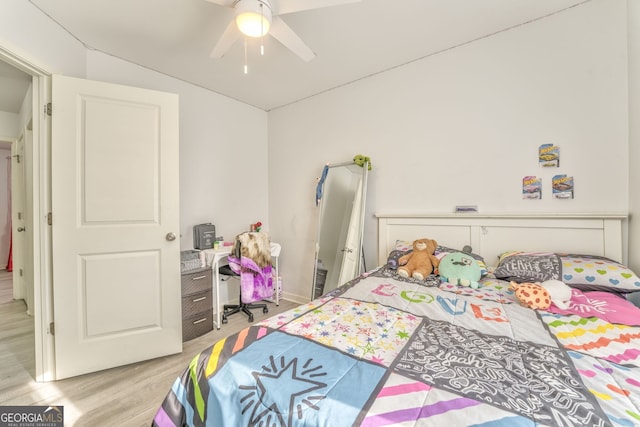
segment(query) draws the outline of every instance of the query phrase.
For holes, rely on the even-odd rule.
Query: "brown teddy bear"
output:
[[[413,241],[413,252],[405,255],[398,259],[398,266],[402,266],[397,269],[399,275],[406,278],[411,277],[419,280],[423,280],[432,273],[439,264],[439,259],[433,254],[438,245],[436,241],[431,239],[423,238]]]

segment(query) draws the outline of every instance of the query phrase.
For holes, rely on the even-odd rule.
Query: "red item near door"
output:
[[[8,261],[6,269],[8,272],[12,272],[13,271],[12,264],[12,234],[11,232],[10,241],[10,247]]]

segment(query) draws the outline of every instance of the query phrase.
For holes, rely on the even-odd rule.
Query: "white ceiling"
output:
[[[469,42],[543,17],[591,0],[365,0],[355,3],[282,15],[283,19],[317,55],[311,62],[304,62],[271,37],[264,37],[265,55],[260,57],[258,41],[250,39],[247,57],[249,73],[243,74],[244,58],[243,40],[237,41],[222,59],[210,59],[209,53],[233,16],[232,10],[203,0],[28,0],[88,47],[109,54],[211,90],[265,110],[270,110]]]
[[[31,83],[31,76],[23,72],[12,66],[0,61],[0,111],[3,111],[18,114],[27,91]]]

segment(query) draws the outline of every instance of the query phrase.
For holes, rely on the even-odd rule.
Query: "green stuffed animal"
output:
[[[354,163],[359,166],[363,167],[365,162],[369,163],[368,164],[368,170],[370,171],[372,170],[372,166],[370,158],[366,156],[361,155],[357,154],[353,159]]]
[[[468,286],[474,289],[478,289],[482,271],[476,260],[468,254],[460,252],[453,252],[446,255],[440,260],[439,269],[439,273],[441,281],[464,286]]]

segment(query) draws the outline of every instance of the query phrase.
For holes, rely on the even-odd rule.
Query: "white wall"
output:
[[[640,221],[637,217],[640,213],[640,169],[637,164],[640,157],[640,3],[636,0],[628,0],[628,19],[629,31],[628,36],[629,44],[628,48],[629,62],[629,111],[630,123],[629,132],[630,148],[628,157],[630,174],[629,197],[630,207],[629,211],[632,217],[629,229],[629,265],[635,272],[640,272]]]
[[[1,0],[0,5],[0,46],[18,56],[24,60],[53,74],[62,74],[79,77],[84,77],[85,57],[85,48],[81,43],[27,1],[21,0]]]
[[[311,295],[316,209],[315,184],[325,162],[344,162],[360,152],[372,157],[366,247],[368,267],[375,262],[375,212],[449,212],[455,204],[477,204],[483,212],[627,212],[630,192],[640,180],[636,172],[629,187],[628,134],[637,141],[638,125],[629,124],[626,1],[595,0],[542,20],[416,62],[268,113],[95,51],[91,52],[24,0],[0,1],[0,45],[50,72],[170,91],[180,94],[181,233],[183,248],[191,248],[191,225],[212,220],[227,240],[260,219],[283,248],[281,264],[286,293],[291,297],[307,298]],[[550,141],[561,146],[562,166],[556,171],[576,177],[576,199],[557,201],[548,197],[553,171],[536,168],[536,146]],[[520,179],[526,174],[544,177],[546,197],[538,202],[520,199]]]
[[[20,134],[26,126],[29,126],[33,116],[33,85],[30,85],[26,93],[24,98],[20,109],[18,123],[19,121]]]
[[[13,139],[19,137],[20,123],[20,118],[18,114],[8,112],[4,111],[0,111],[0,137],[3,137]]]
[[[0,269],[5,268],[10,248],[11,236],[11,150],[11,146],[9,142],[2,142],[3,138],[7,140],[17,139],[21,132],[21,115],[2,111],[0,111]]]
[[[360,153],[372,157],[372,163],[365,243],[368,267],[374,267],[377,235],[373,212],[451,212],[456,204],[477,204],[482,212],[626,212],[628,208],[628,131],[626,25],[626,2],[595,0],[564,12],[397,68],[269,113],[270,213],[274,233],[283,245],[282,269],[285,291],[303,298],[310,294],[312,279],[316,212],[314,202],[315,183],[324,163],[345,161]],[[575,200],[555,200],[550,197],[550,178],[560,172],[576,177]],[[537,147],[544,143],[555,143],[561,147],[561,167],[553,170],[537,168]],[[524,175],[542,176],[545,194],[543,200],[522,200],[520,183]]]
[[[18,58],[32,66],[48,72],[80,77],[84,77],[85,47],[27,1],[21,0],[3,0],[0,4],[0,48],[4,54]],[[14,133],[10,135],[2,135],[18,137],[30,117],[29,107],[32,100],[28,99],[23,103],[21,112],[16,117],[14,124]],[[34,271],[27,269],[26,278],[29,279],[34,272],[38,278],[39,271],[46,271],[46,266],[37,266]],[[33,188],[33,184],[28,177],[25,183],[29,188]],[[28,301],[33,293],[33,289],[29,288],[27,297]],[[37,205],[41,200],[32,201]],[[38,181],[39,171],[35,172]],[[32,148],[26,147],[27,153]],[[37,332],[41,325],[36,325]],[[33,248],[27,247],[28,252]],[[31,90],[27,96],[31,97]],[[27,207],[27,214],[31,210]]]
[[[51,74],[58,74],[135,86],[177,93],[180,99],[180,192],[182,249],[192,248],[192,225],[209,221],[216,224],[217,232],[229,240],[242,231],[247,231],[251,223],[261,220],[269,231],[267,184],[267,114],[263,111],[231,99],[96,51],[89,51],[79,42],[28,2],[23,0],[1,0],[0,5],[0,47],[9,51]],[[235,301],[236,297],[222,293],[221,299]]]

